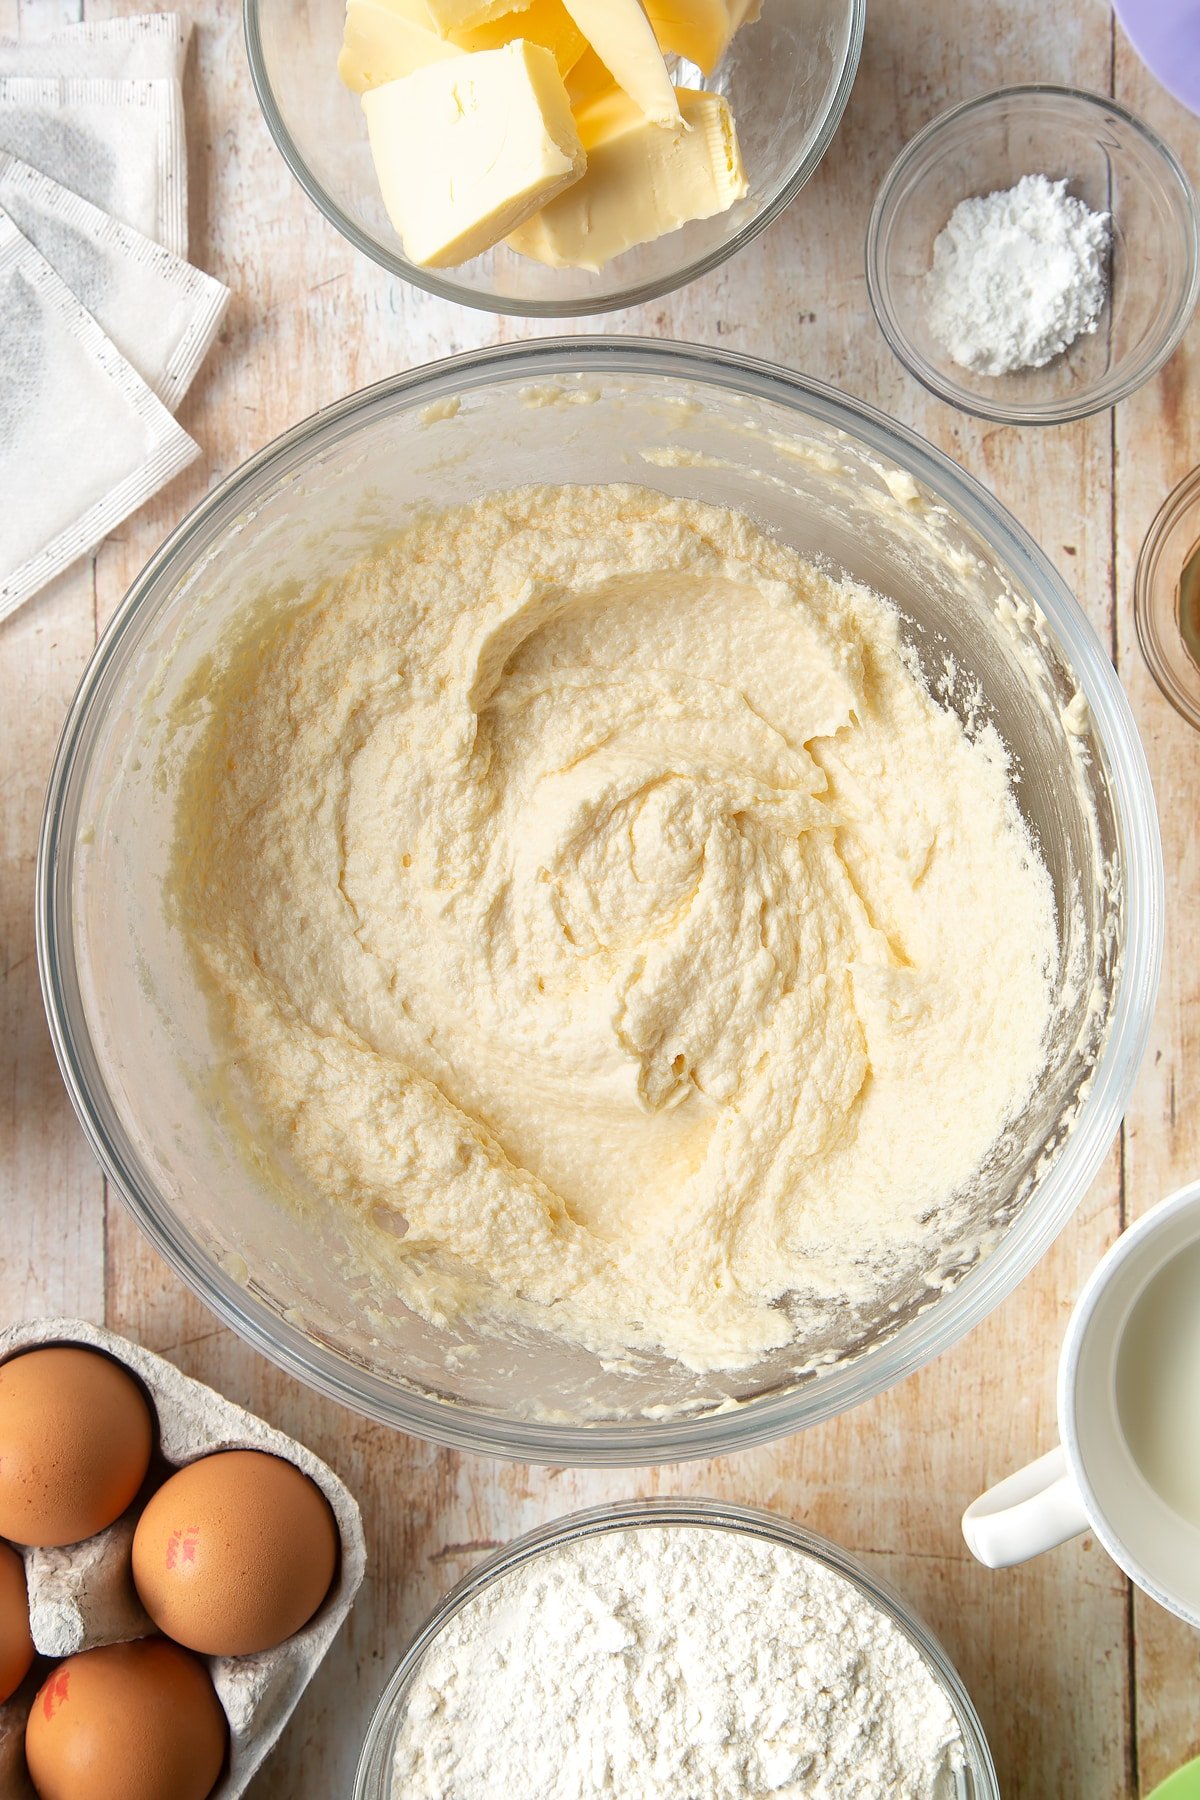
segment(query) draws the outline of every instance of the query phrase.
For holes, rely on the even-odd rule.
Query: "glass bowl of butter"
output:
[[[1011,1291],[1067,1221],[1110,1149],[1149,1033],[1162,946],[1163,874],[1152,787],[1129,707],[1103,645],[1047,558],[992,496],[921,440],[868,407],[773,365],[686,345],[601,335],[489,349],[395,376],[304,421],[217,486],[142,571],[99,645],[67,720],[50,782],[37,878],[38,953],[52,1037],[75,1108],[111,1180],[159,1251],[222,1319],[289,1371],[363,1414],[457,1447],[552,1464],[641,1464],[728,1452],[839,1414],[951,1346]],[[992,1021],[1025,1016],[1028,954],[1037,962],[1028,1085],[941,1201],[919,1177],[958,1157],[977,1070],[990,1080]],[[935,952],[884,932],[893,907],[937,891]],[[830,779],[838,836],[805,757],[865,756]],[[930,722],[899,757],[862,734],[910,717]],[[813,594],[887,638],[813,624]],[[958,1021],[931,1076],[924,1034],[941,1007]],[[1013,824],[991,832],[998,770]]]
[[[523,8],[493,0],[309,0],[300,17],[286,0],[243,0],[248,56],[264,119],[289,167],[316,206],[353,245],[385,269],[442,298],[487,311],[530,317],[574,317],[651,301],[718,267],[779,216],[816,169],[837,128],[856,75],[865,26],[866,0],[651,0],[527,0]]]

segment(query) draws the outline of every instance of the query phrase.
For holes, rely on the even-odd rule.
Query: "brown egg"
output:
[[[205,1800],[222,1774],[228,1728],[206,1667],[196,1657],[159,1637],[85,1651],[57,1665],[37,1694],[27,1724],[25,1746],[29,1772],[39,1800]]]
[[[150,1500],[139,1521],[133,1542],[133,1574],[139,1597],[155,1624],[172,1638],[205,1654],[241,1656],[272,1648],[300,1629],[319,1607],[332,1582],[339,1546],[336,1524],[326,1499],[314,1483],[290,1462],[258,1451],[229,1451],[209,1456],[178,1471]]]
[[[134,1499],[146,1475],[153,1441],[150,1409],[136,1381],[114,1359],[87,1349],[56,1346],[19,1355],[0,1366],[0,1535],[21,1544],[54,1547],[75,1543],[113,1523]]]
[[[0,1545],[0,1703],[4,1702],[15,1692],[31,1666],[35,1653],[31,1636],[25,1573],[21,1556],[8,1545]]]

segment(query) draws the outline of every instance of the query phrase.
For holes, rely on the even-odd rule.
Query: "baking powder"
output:
[[[408,1697],[394,1761],[392,1800],[764,1800],[773,1795],[822,1800],[951,1800],[964,1748],[954,1713],[920,1654],[890,1618],[851,1582],[797,1550],[716,1528],[649,1526],[585,1537],[543,1554],[486,1588],[447,1624],[424,1659]]]
[[[1019,369],[1043,366],[1085,333],[1095,332],[1107,293],[1106,257],[1110,241],[1110,215],[1093,213],[1083,202],[1067,193],[1067,183],[1038,174],[1024,177],[1011,189],[961,201],[936,240],[924,294],[930,331],[956,363],[984,375],[1001,375]]]

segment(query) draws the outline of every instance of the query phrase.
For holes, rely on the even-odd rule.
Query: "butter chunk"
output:
[[[348,0],[342,48],[337,69],[346,86],[359,93],[404,77],[429,63],[483,50],[497,49],[519,38],[542,45],[551,51],[562,75],[572,69],[587,49],[586,41],[560,0],[533,0],[521,10],[509,10],[489,22],[440,34],[426,0]],[[605,71],[604,85],[612,81]]]
[[[450,33],[451,42],[470,53],[501,47],[517,38],[543,46],[553,54],[560,73],[565,77],[576,65],[587,49],[587,42],[561,0],[533,0],[522,11],[506,13],[487,23],[465,30],[455,30]]]
[[[347,87],[359,93],[405,77],[428,64],[463,56],[464,50],[436,34],[426,12],[426,24],[417,23],[409,10],[401,11],[387,0],[348,0],[342,49],[338,61],[338,73]]]
[[[761,0],[646,0],[646,10],[656,41],[664,52],[677,54],[696,65],[705,76],[711,75],[735,34],[743,25],[757,20],[761,11]]]
[[[578,109],[576,116],[580,139],[587,157],[587,171],[580,180],[508,236],[512,249],[554,267],[579,267],[598,272],[610,259],[637,244],[652,240],[690,221],[721,213],[749,191],[730,108],[719,94],[681,88],[676,90],[683,123],[675,132],[649,123],[623,92],[614,89]]]
[[[593,50],[610,72],[614,83],[626,93],[646,118],[662,126],[678,127],[681,114],[666,65],[649,20],[639,0],[564,0],[565,6]]]
[[[529,0],[518,0],[515,6],[512,0],[423,0],[435,30],[444,37],[491,21],[501,16],[522,10]]]
[[[368,91],[363,98],[372,152],[387,211],[413,263],[432,267],[451,267],[486,251],[581,177],[586,159],[554,57],[545,47],[518,40],[503,48],[430,64],[405,78]]]
[[[612,75],[592,48],[588,47],[564,78],[573,112],[577,114],[582,107],[614,86]]]

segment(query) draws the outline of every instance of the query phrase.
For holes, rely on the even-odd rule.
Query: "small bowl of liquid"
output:
[[[1141,650],[1161,691],[1182,716],[1200,731],[1200,469],[1194,470],[1177,486],[1159,511],[1142,548],[1135,577],[1135,621]]]

